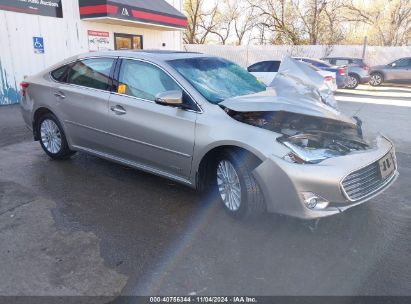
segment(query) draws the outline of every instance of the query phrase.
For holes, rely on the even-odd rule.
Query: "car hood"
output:
[[[355,120],[344,115],[337,110],[321,101],[301,95],[296,96],[291,93],[287,96],[283,95],[279,96],[275,89],[269,88],[266,91],[254,94],[230,98],[223,101],[219,105],[234,111],[241,112],[265,112],[269,111],[276,112],[280,112],[280,111],[305,115],[341,121],[349,124],[356,125],[356,121]]]

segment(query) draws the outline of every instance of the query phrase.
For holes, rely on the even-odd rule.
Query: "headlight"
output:
[[[340,154],[335,151],[327,149],[317,149],[303,148],[293,143],[287,141],[283,141],[283,144],[289,148],[292,152],[285,157],[293,162],[298,163],[310,163],[314,164],[326,159]]]

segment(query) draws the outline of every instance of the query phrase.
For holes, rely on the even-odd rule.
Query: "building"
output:
[[[76,54],[100,50],[123,49],[170,49],[179,50],[182,46],[182,32],[187,24],[187,18],[181,13],[182,5],[182,0],[0,0],[0,104],[6,104],[19,103],[19,85],[26,75],[31,75],[61,60]]]

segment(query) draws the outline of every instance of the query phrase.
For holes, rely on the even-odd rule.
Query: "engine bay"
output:
[[[279,133],[284,135],[277,139],[280,142],[287,142],[307,150],[325,149],[337,155],[344,155],[354,151],[366,150],[369,146],[363,138],[361,125],[361,121],[355,117],[356,123],[351,124],[336,120],[282,111],[276,112],[265,111],[247,112],[239,112],[226,108],[225,112],[234,119],[240,122]]]

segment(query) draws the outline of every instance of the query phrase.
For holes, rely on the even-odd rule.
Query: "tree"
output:
[[[205,4],[206,0],[184,0],[184,10],[187,16],[188,21],[188,25],[183,37],[184,43],[191,44],[204,44],[207,40],[209,34],[213,32],[217,25],[216,23],[216,19],[218,12],[218,4],[214,2],[210,9],[205,9]],[[208,0],[207,4],[210,2]]]
[[[294,11],[290,0],[249,0],[249,2],[253,8],[257,11],[260,19],[262,20],[260,24],[261,26],[265,27],[274,34],[273,42],[281,44],[301,44],[302,42],[299,29],[296,20]]]
[[[233,27],[234,22],[238,15],[238,2],[230,0],[223,0],[218,3],[218,11],[217,15],[215,19],[215,27],[210,31],[219,38],[222,44],[225,45],[230,37]]]
[[[370,3],[366,3],[356,0],[347,1],[347,2],[344,6],[346,9],[346,21],[353,23],[354,26],[363,25],[364,29],[364,33],[369,37],[370,44],[374,44],[388,46],[393,46],[405,44],[408,36],[411,34],[411,4],[410,0],[375,0]]]

